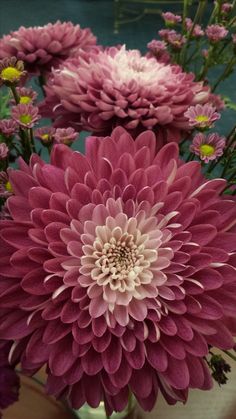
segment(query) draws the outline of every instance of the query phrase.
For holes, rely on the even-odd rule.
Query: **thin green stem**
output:
[[[229,357],[235,361],[236,361],[236,356],[234,355],[230,352],[226,350],[223,350],[223,352],[229,356]]]
[[[11,85],[10,88],[11,90],[16,103],[17,104],[21,103],[20,102],[20,99],[17,93],[16,88],[14,85]]]
[[[213,86],[212,88],[212,92],[214,92],[221,82],[225,80],[232,70],[233,68],[236,63],[236,58],[234,57],[232,57],[228,64],[226,66],[223,72],[216,82]]]

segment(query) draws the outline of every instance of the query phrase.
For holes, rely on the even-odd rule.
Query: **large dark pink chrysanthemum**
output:
[[[183,72],[179,66],[161,63],[154,58],[142,56],[138,50],[126,50],[124,46],[120,48],[112,48],[90,55],[87,59],[67,60],[59,70],[53,72],[53,76],[46,88],[47,96],[45,114],[56,119],[56,126],[70,126],[73,122],[75,129],[79,127],[99,134],[108,133],[117,125],[122,125],[128,130],[136,133],[148,129],[155,129],[161,138],[161,134],[170,141],[177,138],[176,131],[190,129],[184,113],[190,105],[206,101],[209,93],[207,88],[193,81],[194,75]]]
[[[50,393],[68,398],[73,406],[78,408],[86,401],[95,408],[104,399],[107,411],[122,410],[127,403],[129,390],[133,391],[144,410],[152,409],[160,389],[169,403],[186,400],[189,388],[209,389],[212,385],[210,373],[204,358],[208,353],[208,345],[228,350],[235,345],[226,319],[236,316],[236,203],[219,195],[225,184],[223,179],[207,180],[202,176],[199,162],[184,163],[179,160],[177,144],[173,143],[166,145],[157,154],[155,136],[150,130],[141,134],[134,141],[123,128],[116,128],[110,138],[91,137],[87,139],[85,156],[62,145],[55,145],[49,165],[34,155],[29,166],[21,161],[20,170],[10,170],[10,181],[15,194],[8,199],[8,207],[13,220],[0,221],[1,236],[0,245],[1,304],[0,337],[15,341],[11,351],[11,359],[21,360],[23,371],[32,373],[47,363],[48,379],[47,388]]]
[[[62,22],[58,21],[55,23],[50,23],[44,26],[39,26],[26,28],[22,26],[16,31],[13,31],[8,35],[3,36],[0,40],[0,58],[10,57],[14,56],[24,61],[27,70],[31,73],[37,74],[41,71],[50,71],[51,67],[56,67],[64,60],[80,49],[87,50],[96,44],[96,39],[89,28],[81,29],[80,25],[74,25],[70,22]]]

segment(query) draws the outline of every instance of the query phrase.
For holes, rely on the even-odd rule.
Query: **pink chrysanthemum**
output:
[[[212,106],[216,108],[217,112],[218,111],[225,109],[225,102],[222,96],[211,93],[209,96],[208,101]]]
[[[176,15],[171,12],[164,12],[166,13],[162,13],[161,15],[164,20],[166,24],[166,25],[171,26],[176,25],[176,24],[181,22],[182,20],[181,16],[180,15]]]
[[[2,142],[1,144],[0,142],[0,160],[3,160],[7,158],[9,151],[9,149],[6,143]]]
[[[189,388],[209,389],[212,385],[211,376],[205,358],[208,353],[208,345],[227,350],[235,346],[230,327],[236,316],[236,214],[235,201],[223,198],[219,193],[226,187],[223,179],[206,180],[201,173],[200,162],[183,163],[179,160],[177,143],[166,144],[157,154],[155,135],[150,131],[142,133],[134,141],[123,128],[116,128],[110,138],[91,137],[87,139],[85,156],[64,145],[55,145],[51,155],[51,163],[47,164],[34,154],[29,167],[21,160],[19,170],[11,170],[9,176],[15,195],[7,200],[12,220],[0,221],[1,293],[0,337],[14,341],[11,351],[11,359],[21,361],[23,371],[32,374],[43,365],[47,365],[48,379],[47,388],[50,393],[68,398],[73,407],[78,408],[86,402],[95,408],[103,398],[108,415],[114,410],[122,410],[127,403],[130,388],[145,411],[153,408],[159,388],[169,403],[174,404],[177,400],[186,401]]]
[[[86,60],[68,60],[60,69],[53,72],[53,76],[45,89],[47,93],[47,98],[41,112],[56,119],[56,126],[73,126],[77,131],[83,129],[102,134],[111,132],[112,128],[120,124],[136,134],[146,129],[153,129],[158,132],[160,138],[164,134],[165,140],[174,139],[178,140],[177,134],[182,130],[188,130],[189,126],[183,115],[191,104],[206,101],[209,94],[208,88],[199,83],[194,82],[194,76],[183,72],[179,66],[160,63],[153,58],[143,57],[138,50],[127,50],[123,48],[111,48],[91,56]]]
[[[17,122],[13,119],[3,119],[1,120],[0,121],[0,133],[4,135],[6,137],[10,137],[16,133],[18,128],[18,126]]]
[[[14,370],[9,364],[8,360],[8,356],[9,350],[11,346],[11,343],[2,341],[0,341],[0,419],[1,417],[1,410],[7,407],[18,400],[19,392],[20,381],[18,376]]]
[[[67,128],[57,128],[54,134],[54,139],[55,143],[70,145],[75,141],[78,136],[78,134],[73,128],[69,127]]]
[[[216,112],[216,108],[214,107],[209,103],[202,105],[198,104],[195,106],[191,106],[184,114],[184,116],[188,119],[190,127],[191,126],[193,126],[200,129],[203,129],[211,127],[216,120],[220,119],[221,115],[220,114]]]
[[[207,27],[205,32],[209,40],[214,43],[217,42],[221,41],[223,39],[227,36],[229,31],[223,26],[215,24],[214,25],[210,25]]]
[[[80,49],[87,50],[91,47],[96,44],[96,39],[89,28],[81,29],[80,25],[74,25],[70,22],[62,22],[58,21],[55,23],[50,23],[44,26],[39,26],[26,28],[22,26],[16,31],[14,31],[0,39],[0,58],[15,56],[24,61],[27,70],[31,73],[37,74],[40,72],[50,71],[51,67],[56,67],[64,60]]]
[[[38,107],[34,106],[31,104],[19,104],[19,105],[12,107],[11,117],[21,126],[27,128],[32,128],[35,124],[40,118],[40,116],[38,113],[39,110]]]
[[[217,133],[212,133],[207,136],[201,133],[198,133],[193,139],[190,149],[193,153],[199,156],[201,160],[205,161],[205,163],[207,163],[212,160],[216,159],[223,154],[225,146],[225,141],[226,141],[224,137],[220,137]]]

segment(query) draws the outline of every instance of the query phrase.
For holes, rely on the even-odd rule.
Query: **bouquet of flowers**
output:
[[[130,406],[132,394],[143,409],[149,411],[154,407],[159,390],[169,404],[187,400],[189,389],[210,390],[214,379],[220,384],[226,383],[230,369],[223,355],[236,359],[234,354],[236,327],[236,146],[236,126],[227,127],[224,135],[216,130],[223,112],[236,109],[236,105],[219,90],[221,83],[234,71],[236,63],[236,32],[235,1],[228,3],[216,0],[207,23],[203,18],[208,1],[200,0],[193,20],[188,17],[191,12],[190,1],[184,0],[183,16],[167,12],[162,14],[166,27],[159,32],[160,39],[154,39],[148,45],[146,54],[120,46],[105,47],[98,45],[91,31],[72,24],[58,22],[41,27],[21,28],[0,39],[1,118],[0,123],[0,343],[4,359],[0,363],[0,409],[17,400],[19,382],[15,368],[18,364],[22,373],[32,376],[45,365],[47,375],[46,392],[66,401],[72,408],[79,409],[86,404],[96,409],[103,402],[107,417]],[[84,154],[76,151],[76,140],[82,131],[89,131]],[[43,98],[29,85],[35,78],[43,92]],[[217,66],[218,78],[211,82],[211,69]],[[3,379],[10,385],[2,386]]]

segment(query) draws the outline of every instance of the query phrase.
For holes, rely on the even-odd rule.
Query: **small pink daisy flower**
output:
[[[212,133],[207,136],[206,136],[202,133],[198,133],[194,138],[192,143],[190,147],[190,151],[194,153],[196,155],[200,157],[200,159],[207,163],[212,160],[216,159],[223,154],[223,151],[225,147],[225,139],[224,137],[220,137],[217,133]]]
[[[71,145],[74,140],[76,139],[78,134],[73,128],[69,127],[67,128],[60,128],[56,129],[54,136],[55,143],[58,143],[67,145]]]
[[[7,143],[2,142],[4,143],[0,143],[0,160],[5,160],[7,158],[9,151],[9,149],[7,145],[5,144]]]
[[[160,30],[158,33],[161,37],[165,41],[173,47],[177,49],[181,49],[182,47],[186,42],[186,38],[179,33],[178,33],[174,30],[166,29],[162,29],[164,30]]]
[[[12,196],[12,189],[11,185],[9,181],[9,177],[6,171],[0,171],[0,198],[8,198],[11,194]]]
[[[38,107],[36,107],[30,104],[20,104],[18,105],[13,107],[12,110],[12,118],[21,126],[27,128],[32,128],[36,122],[40,119],[40,115],[38,113]]]
[[[227,3],[223,3],[221,6],[221,13],[224,14],[228,14],[232,11],[233,7],[233,4],[226,2]]]
[[[21,87],[17,87],[16,90],[19,97],[19,103],[22,104],[27,104],[31,103],[32,104],[34,102],[38,95],[36,91],[35,91],[31,88]]]
[[[0,121],[0,133],[4,135],[6,137],[10,137],[16,133],[18,126],[17,122],[15,120],[11,119],[3,119],[1,120]]]
[[[164,12],[166,13],[162,13],[161,15],[163,18],[167,26],[171,26],[176,25],[176,24],[181,22],[182,20],[181,16],[173,14],[174,13],[168,12]]]
[[[53,140],[53,136],[55,132],[55,128],[50,126],[44,126],[46,127],[42,127],[35,130],[34,133],[35,138],[40,140],[42,144],[46,145],[51,144]]]
[[[192,128],[194,126],[197,128],[201,129],[210,128],[213,124],[213,122],[219,119],[220,119],[221,115],[215,111],[217,109],[210,104],[208,103],[203,105],[198,104],[194,106],[190,106],[186,112],[185,111],[184,115],[188,120],[189,124]]]
[[[9,85],[14,85],[18,83],[22,77],[26,75],[26,73],[24,70],[24,66],[23,62],[18,60],[16,57],[12,57],[8,58],[7,57],[1,60],[0,61],[0,87],[2,84]]]
[[[215,24],[213,25],[209,25],[206,29],[206,34],[209,40],[214,43],[220,41],[226,37],[228,33],[228,31],[225,27],[220,25]]]

